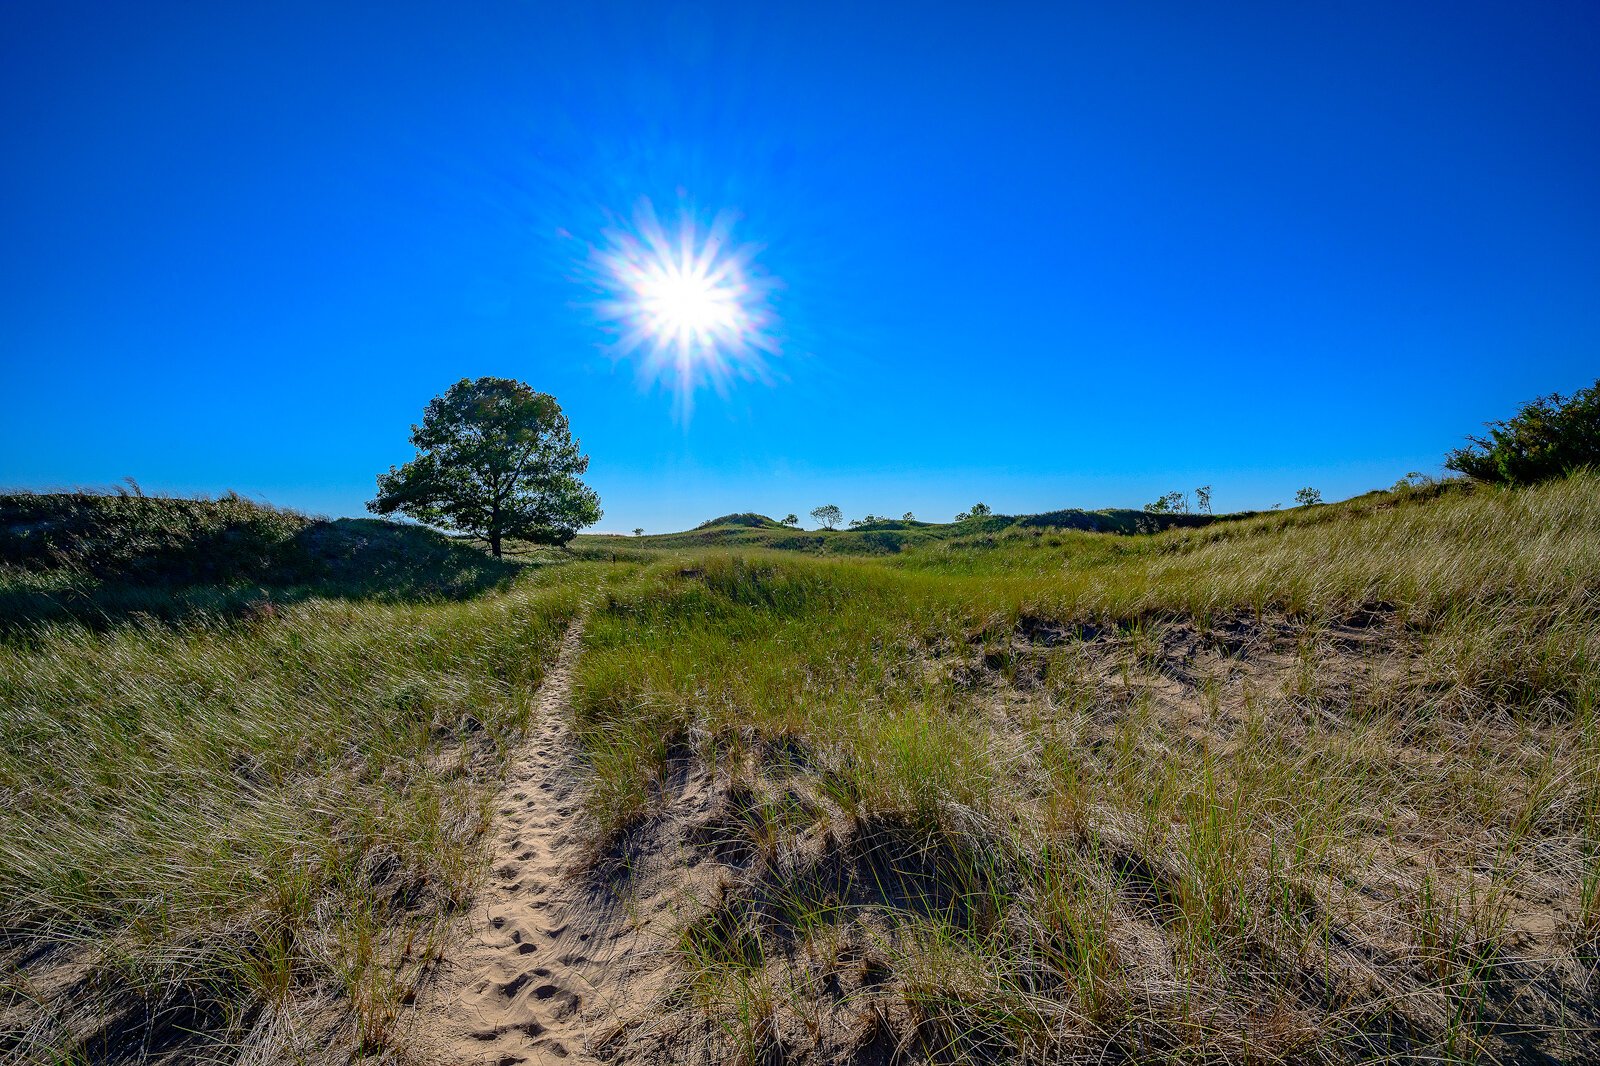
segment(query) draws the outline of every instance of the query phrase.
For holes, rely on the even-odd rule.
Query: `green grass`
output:
[[[93,578],[103,600],[168,608],[80,622],[69,609],[11,616],[0,646],[0,964],[0,1057],[7,1061],[100,1060],[143,1045],[193,1059],[226,1060],[246,1051],[264,1062],[324,1059],[329,1048],[375,1052],[391,1047],[405,1000],[481,873],[476,844],[503,761],[528,724],[532,696],[584,594],[602,579],[595,566],[521,567],[500,575],[496,589],[468,599],[385,581],[369,552],[343,583],[325,569],[319,587],[273,586],[257,571],[249,610],[210,612],[205,604],[237,605],[238,589],[172,579]],[[86,580],[73,559],[24,574],[35,586],[61,576]],[[404,570],[456,557],[455,547],[438,539]],[[285,514],[289,537],[318,526]]]
[[[385,523],[324,524],[247,505],[93,504],[134,525],[108,533],[96,522],[44,552],[12,548],[0,570],[0,957],[0,1052],[18,1060],[100,1061],[115,1041],[165,1042],[189,1058],[317,1061],[328,1051],[395,1056],[408,994],[477,880],[487,803],[565,625],[592,600],[575,683],[574,727],[592,771],[587,801],[599,860],[624,841],[678,841],[716,867],[720,885],[667,944],[677,962],[656,1038],[704,1041],[711,1058],[1016,1062],[1124,1059],[1154,1062],[1582,1061],[1600,1054],[1591,982],[1600,946],[1600,478],[1582,475],[1524,490],[1439,486],[1141,532],[1142,516],[1064,514],[813,534],[738,519],[663,538],[581,538],[562,565],[494,564],[465,544]],[[710,772],[710,809],[682,807],[668,781],[686,767]],[[220,544],[238,557],[220,570],[190,558]]]
[[[1163,1060],[1350,1061],[1393,1055],[1466,1060],[1595,1054],[1596,1013],[1580,978],[1595,958],[1595,857],[1600,848],[1600,479],[1584,475],[1527,491],[1447,489],[1397,493],[1139,537],[1008,527],[990,537],[927,543],[882,559],[811,557],[773,551],[665,552],[592,615],[577,684],[577,723],[595,766],[592,815],[616,838],[671,816],[656,785],[685,757],[711,765],[741,806],[749,848],[726,848],[733,885],[707,921],[740,934],[685,946],[687,1003],[714,1022],[731,1056],[758,1057],[776,1041],[793,1052],[844,1055],[838,1032],[889,1033],[899,1048],[937,1059],[1029,1059],[1124,1054]],[[881,966],[883,979],[854,986],[840,972],[840,954]],[[799,818],[766,815],[782,797]]]

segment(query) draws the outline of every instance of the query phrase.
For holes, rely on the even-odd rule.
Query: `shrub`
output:
[[[1487,424],[1488,437],[1468,437],[1469,445],[1449,452],[1444,466],[1477,480],[1507,484],[1528,484],[1566,475],[1578,469],[1600,465],[1600,379],[1595,384],[1564,398],[1558,392],[1532,400],[1509,420]]]

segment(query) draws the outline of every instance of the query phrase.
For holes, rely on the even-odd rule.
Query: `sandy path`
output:
[[[472,910],[466,936],[446,953],[434,980],[420,999],[415,1047],[437,1063],[512,1066],[519,1063],[596,1062],[591,1044],[618,1025],[622,1005],[647,1000],[654,990],[647,974],[660,960],[661,939],[633,920],[616,897],[576,875],[587,852],[581,800],[582,773],[568,723],[568,702],[582,625],[581,618],[568,629],[558,659],[539,691],[533,733],[516,758],[493,808],[491,872]]]

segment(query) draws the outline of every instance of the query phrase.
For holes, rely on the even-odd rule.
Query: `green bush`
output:
[[[1478,480],[1506,484],[1530,484],[1568,474],[1580,468],[1600,466],[1600,379],[1595,384],[1564,398],[1558,392],[1531,401],[1510,420],[1488,424],[1489,437],[1469,437],[1469,445],[1449,452],[1444,466]]]

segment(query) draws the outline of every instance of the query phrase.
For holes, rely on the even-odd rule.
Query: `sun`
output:
[[[700,348],[715,343],[720,336],[736,333],[743,314],[736,291],[719,279],[698,268],[664,264],[646,272],[637,282],[636,291],[640,314],[645,321],[645,328],[654,336],[672,343],[686,343]]]
[[[620,354],[641,356],[640,371],[649,382],[664,381],[677,396],[682,414],[690,412],[695,391],[707,384],[723,395],[734,379],[766,378],[766,359],[777,352],[769,297],[774,281],[754,268],[755,247],[733,243],[731,215],[720,215],[708,226],[698,224],[691,213],[684,213],[671,228],[663,225],[648,202],[642,203],[632,227],[608,234],[608,245],[598,254],[602,283],[611,296],[601,307],[603,317],[616,326]]]

